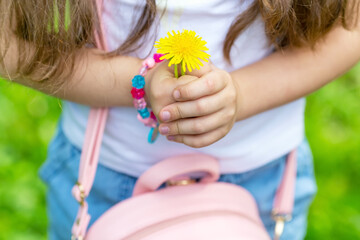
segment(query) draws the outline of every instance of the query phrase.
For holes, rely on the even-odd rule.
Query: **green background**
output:
[[[308,97],[308,102],[306,112],[306,133],[314,154],[316,176],[319,190],[309,214],[309,226],[307,239],[360,239],[360,120],[360,76],[360,66],[357,66],[344,76]],[[56,123],[61,111],[61,104],[59,100],[0,79],[0,239],[23,240],[33,240],[46,239],[47,220],[45,206],[45,187],[37,176],[37,170],[46,158],[46,148],[56,128]]]

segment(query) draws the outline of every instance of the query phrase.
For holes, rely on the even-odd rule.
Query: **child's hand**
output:
[[[239,93],[238,92],[238,87],[228,72],[218,69],[212,65],[208,65],[201,68],[201,70],[194,73],[197,77],[191,81],[176,87],[172,92],[173,99],[176,100],[160,110],[160,117],[161,123],[159,127],[160,133],[167,136],[168,139],[177,142],[193,147],[198,148],[207,146],[217,141],[223,137],[229,132],[237,118]],[[181,80],[188,76],[184,76],[175,81]]]
[[[160,110],[166,106],[175,103],[176,101],[173,96],[173,92],[176,87],[183,85],[192,81],[199,78],[190,75],[184,76],[180,79],[175,79],[173,69],[168,67],[168,62],[164,61],[163,63],[157,64],[155,68],[151,69],[146,76],[146,81],[145,90],[146,94],[147,102],[158,119],[160,119],[159,116]]]

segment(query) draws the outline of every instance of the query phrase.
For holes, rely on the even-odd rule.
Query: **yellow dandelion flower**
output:
[[[207,42],[201,39],[201,37],[196,35],[195,31],[189,30],[183,30],[182,32],[178,31],[172,31],[172,35],[169,31],[168,33],[168,37],[162,38],[153,46],[157,48],[157,52],[165,55],[160,58],[161,60],[165,59],[169,59],[169,67],[174,64],[175,66],[175,75],[177,75],[177,65],[181,63],[181,71],[183,75],[186,69],[191,72],[194,68],[199,69],[203,64],[200,59],[207,62],[210,55],[206,53],[208,49],[205,45]]]

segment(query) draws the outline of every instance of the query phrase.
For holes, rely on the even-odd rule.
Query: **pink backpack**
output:
[[[210,156],[198,154],[177,156],[160,162],[152,167],[139,178],[135,186],[132,197],[117,204],[107,211],[87,230],[90,219],[86,199],[91,189],[95,176],[101,142],[109,109],[101,109],[91,109],[81,158],[78,181],[73,190],[73,194],[80,205],[76,219],[72,229],[73,239],[100,240],[187,240],[193,239],[208,240],[237,240],[241,239],[254,240],[264,240],[270,238],[260,219],[255,200],[247,190],[234,184],[216,182],[219,177],[219,165],[217,160]],[[294,188],[296,172],[296,153],[292,152],[288,157],[283,179],[275,196],[273,217],[276,222],[275,233],[275,239],[279,239],[284,227],[284,221],[290,220],[294,198]],[[106,50],[107,46],[103,38],[96,35],[98,46]],[[195,173],[203,173],[203,178],[198,182],[188,176]],[[101,0],[98,3],[98,12],[101,17],[101,4]],[[167,187],[158,189],[166,182]]]

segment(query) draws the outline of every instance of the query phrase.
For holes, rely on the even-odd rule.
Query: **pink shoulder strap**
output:
[[[92,187],[95,176],[98,163],[99,153],[108,113],[108,108],[92,108],[89,114],[84,143],[81,155],[78,180],[72,191],[73,195],[80,205],[77,216],[72,229],[72,239],[75,240],[84,238],[90,219],[86,198],[89,194]],[[274,211],[273,217],[277,223],[278,230],[275,230],[275,237],[281,234],[283,227],[283,222],[289,219],[291,215],[294,202],[294,193],[296,174],[296,152],[294,151],[288,156],[286,167],[282,181],[276,194],[273,207]],[[100,33],[95,32],[95,38],[98,48],[108,51],[107,41],[106,43],[104,28],[101,20],[102,18],[102,6],[103,0],[97,0],[97,12],[99,17],[100,29]],[[150,182],[150,185],[140,190],[140,186],[137,193],[146,192],[146,189],[156,189],[156,186],[152,186]],[[199,170],[200,166],[205,165],[202,161],[200,164],[195,170]],[[217,177],[214,169],[213,178]]]
[[[88,213],[88,206],[85,200],[91,190],[95,176],[98,163],[99,153],[108,113],[108,108],[92,108],[89,114],[87,126],[80,162],[78,180],[72,191],[73,195],[80,205],[77,216],[72,228],[72,239],[83,239],[86,233],[87,228],[90,221],[90,216]],[[104,30],[102,22],[102,6],[103,0],[96,0],[98,18],[100,22],[100,34],[96,31],[94,34],[96,43],[98,48],[108,51],[107,43],[104,38]]]

